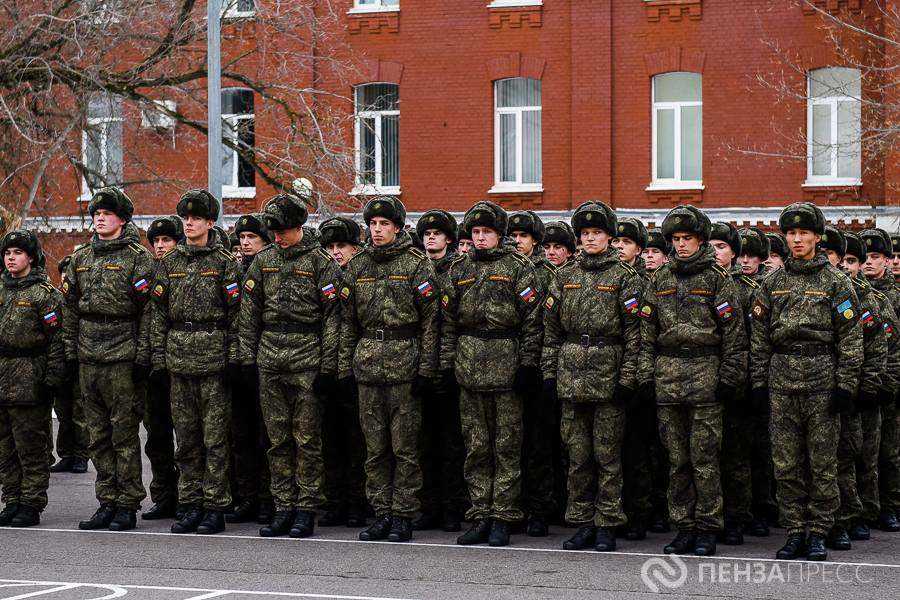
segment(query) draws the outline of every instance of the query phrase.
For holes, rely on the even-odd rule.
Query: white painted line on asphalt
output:
[[[0,587],[15,587],[45,585],[53,585],[59,587],[0,599],[1,600],[17,600],[55,593],[83,587],[98,588],[111,591],[107,595],[93,599],[84,599],[87,600],[110,600],[115,598],[119,598],[127,594],[127,591],[120,586],[116,586],[101,584],[89,584],[33,581],[0,580],[4,582],[13,582],[0,585]]]
[[[21,600],[38,596],[48,594],[64,591],[80,587],[80,584],[61,584],[46,582],[20,582],[22,583],[26,583],[30,585],[57,585],[57,587],[23,594],[6,598],[2,600]]]
[[[197,596],[193,596],[182,600],[207,600],[213,598],[220,597],[232,593],[228,591],[214,591]]]
[[[521,552],[548,553],[566,555],[594,555],[599,556],[666,557],[671,556],[663,553],[618,551],[610,552],[597,552],[593,550],[576,551],[550,548],[530,548],[513,546],[499,547],[491,547],[484,545],[475,545],[465,546],[457,544],[429,543],[412,541],[400,543],[381,541],[342,540],[338,539],[318,538],[263,537],[250,535],[215,535],[202,537],[206,540],[229,540],[242,539],[268,543],[277,542],[294,544],[313,543],[351,544],[365,546],[382,545],[398,548],[411,546],[416,547],[443,548],[472,551],[479,550],[493,553],[504,552]],[[185,539],[198,539],[190,534],[177,534],[166,532],[151,532],[134,530],[122,532],[117,532],[106,530],[89,530],[50,528],[19,528],[21,532],[37,532],[126,535],[175,537]],[[711,556],[699,556],[686,554],[678,556],[683,559],[765,562],[775,562],[784,563],[809,561],[786,561],[778,559],[759,557],[743,557],[723,555]],[[900,564],[857,562],[846,562],[829,560],[827,564],[840,565],[878,567],[900,569]]]

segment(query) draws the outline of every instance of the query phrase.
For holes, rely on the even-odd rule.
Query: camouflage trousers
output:
[[[421,462],[423,477],[423,486],[419,496],[424,512],[435,511],[439,512],[444,509],[462,514],[471,506],[464,477],[465,448],[463,441],[458,396],[440,392],[424,400],[422,406]]]
[[[508,522],[523,521],[524,515],[518,505],[521,487],[521,454],[523,434],[522,425],[523,406],[521,396],[511,390],[487,392],[470,390],[463,387],[460,398],[460,407],[463,437],[466,448],[464,471],[473,505],[466,515],[467,520],[484,519],[496,519]]]
[[[230,429],[231,407],[229,390],[224,386],[221,373],[197,377],[188,377],[172,374],[171,397],[172,412],[177,444],[175,460],[179,470],[178,497],[180,504],[202,504],[206,509],[223,511],[227,509],[232,501],[228,481],[228,466],[229,458],[228,433]]]
[[[360,424],[366,441],[367,453],[365,464],[367,497],[377,516],[391,514],[397,516],[410,517],[420,506],[418,494],[422,486],[422,475],[418,452],[422,418],[421,399],[410,396],[411,382],[393,385],[359,385]]]
[[[879,482],[881,507],[896,511],[900,509],[900,410],[896,401],[893,405],[881,407],[881,440],[879,456]]]
[[[881,506],[879,495],[879,453],[881,442],[881,407],[860,413],[862,436],[860,451],[856,458],[856,487],[861,505],[861,518],[873,521],[878,518]]]
[[[522,487],[521,506],[532,514],[538,514],[548,517],[557,511],[554,497],[554,470],[553,465],[554,445],[560,443],[560,430],[555,427],[554,409],[553,405],[545,401],[541,389],[523,395]]]
[[[726,405],[723,416],[720,469],[721,473],[723,504],[723,517],[725,523],[744,526],[751,521],[752,488],[751,475],[751,451],[753,432],[750,416],[739,409],[733,409]],[[734,402],[743,402],[745,397],[741,396]]]
[[[567,523],[579,526],[617,527],[626,523],[622,505],[622,487],[623,483],[621,457],[626,421],[626,410],[624,406],[610,402],[572,402],[562,399],[562,415],[561,434],[568,450],[569,457]]]
[[[829,412],[831,391],[807,394],[771,392],[770,435],[777,489],[777,498],[781,525],[786,529],[788,534],[803,533],[806,529],[827,535],[834,524],[834,514],[841,504],[837,481],[837,449],[840,438],[840,419]]]
[[[670,478],[668,490],[668,498],[670,517],[675,527],[680,530],[700,529],[710,531],[720,531],[723,527],[723,504],[720,474],[720,453],[722,438],[722,426],[723,404],[702,406],[688,406],[666,405],[658,406],[660,436],[668,451],[670,464]]]
[[[2,477],[2,500],[6,505],[17,503],[27,505],[41,512],[47,505],[50,474],[47,458],[48,439],[46,435],[46,424],[51,421],[50,405],[0,406],[0,477]]]
[[[364,465],[366,458],[366,442],[360,424],[359,400],[357,396],[338,395],[327,399],[324,410],[322,435],[324,464],[323,487],[327,503],[333,507],[344,506],[364,507],[367,503],[366,494],[366,474]]]
[[[772,452],[769,431],[769,415],[751,417],[752,438],[750,454],[751,466],[751,482],[752,498],[751,511],[754,518],[767,518],[776,505],[774,499],[772,490],[773,484],[773,471]]]
[[[642,404],[635,399],[628,404],[626,410],[626,423],[622,453],[623,485],[623,507],[626,517],[631,521],[647,521],[653,513],[668,516],[668,506],[666,495],[669,478],[668,454],[660,439],[659,423],[655,404]]]
[[[267,454],[271,445],[262,411],[259,390],[246,390],[242,383],[236,383],[232,390],[231,453],[231,461],[233,481],[232,487],[233,493],[237,499],[243,500],[269,502],[273,500],[271,489],[271,476]]]
[[[152,477],[149,489],[151,501],[157,503],[170,499],[177,499],[179,474],[175,462],[174,428],[170,398],[167,391],[161,391],[151,385],[147,392],[147,406],[143,421],[146,432],[145,453],[149,461]]]
[[[854,413],[840,415],[840,438],[837,449],[837,481],[840,499],[840,505],[834,515],[834,524],[844,529],[849,529],[850,519],[858,517],[862,514],[862,505],[857,490],[857,483],[856,460],[860,455],[863,442],[860,413]]]
[[[88,440],[84,422],[84,407],[79,383],[66,381],[62,387],[54,402],[54,408],[58,422],[58,428],[56,440],[56,451],[59,459],[88,459]]]
[[[271,488],[277,511],[315,511],[326,502],[323,490],[322,427],[323,401],[312,389],[312,383],[318,371],[310,370],[293,373],[260,372],[260,398],[263,416],[271,445],[267,452],[271,479]]]
[[[114,503],[119,507],[138,510],[142,501],[147,495],[142,480],[142,459],[139,430],[144,411],[146,384],[135,385],[131,378],[133,363],[124,361],[105,364],[80,364],[80,376],[84,405],[85,419],[89,442],[88,453],[97,472],[95,488],[96,496],[100,503]]]

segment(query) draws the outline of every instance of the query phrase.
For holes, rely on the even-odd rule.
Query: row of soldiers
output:
[[[543,223],[533,211],[508,213],[490,201],[474,204],[459,225],[447,211],[430,210],[407,232],[405,207],[396,197],[374,197],[363,210],[365,242],[355,221],[337,216],[309,229],[305,203],[289,195],[276,196],[260,214],[241,216],[235,229],[243,259],[236,260],[226,233],[214,228],[220,204],[204,190],[188,191],[176,204],[177,217],[156,220],[147,232],[156,258],[142,248],[129,197],[111,187],[96,193],[89,205],[96,235],[69,260],[60,292],[48,284],[36,236],[19,230],[4,237],[3,353],[0,373],[11,385],[0,410],[0,464],[5,506],[0,524],[33,525],[47,502],[46,426],[50,401],[66,379],[79,382],[100,507],[81,529],[131,530],[144,497],[138,427],[145,420],[153,479],[148,519],[176,517],[172,532],[218,533],[231,521],[260,520],[262,536],[312,536],[316,511],[328,505],[319,525],[365,525],[367,504],[376,521],[359,535],[364,540],[407,541],[416,529],[460,530],[463,517],[472,527],[457,542],[506,546],[515,527],[526,522],[529,535],[546,535],[556,506],[565,505],[565,521],[579,530],[563,547],[614,551],[617,534],[636,541],[673,523],[679,532],[665,552],[714,555],[717,543],[741,544],[744,531],[767,536],[774,471],[779,519],[789,538],[777,557],[825,560],[825,548],[850,549],[850,539],[867,539],[871,522],[888,531],[899,531],[900,447],[896,393],[900,383],[900,357],[893,338],[900,298],[889,265],[898,241],[879,229],[853,234],[826,227],[821,211],[810,203],[791,204],[778,219],[784,237],[715,222],[693,206],[675,207],[655,232],[597,202],[584,203],[567,222]]]

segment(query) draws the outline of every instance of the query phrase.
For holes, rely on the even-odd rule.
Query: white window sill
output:
[[[255,11],[222,11],[222,19],[242,19],[251,18],[255,16]]]
[[[397,196],[401,194],[401,188],[399,187],[383,187],[379,188],[371,187],[355,188],[351,190],[350,195],[359,196],[369,196],[388,195]]]
[[[351,15],[358,14],[387,13],[400,12],[400,6],[357,6],[347,11],[347,14]]]
[[[495,0],[486,6],[490,8],[519,7],[543,6],[542,0]]]
[[[257,193],[256,188],[254,187],[231,187],[223,186],[222,193],[222,198],[255,198]]]
[[[839,188],[854,187],[861,187],[862,183],[861,179],[831,179],[829,180],[808,180],[801,185],[802,188],[816,188],[835,187]]]
[[[488,190],[489,194],[523,193],[540,193],[544,191],[542,184],[509,185],[502,185],[498,184]]]
[[[653,182],[644,190],[649,192],[658,191],[701,191],[705,189],[705,186],[700,182]]]

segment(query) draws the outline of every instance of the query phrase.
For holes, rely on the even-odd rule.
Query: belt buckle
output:
[[[382,329],[376,329],[375,332],[375,341],[378,342],[383,342],[385,338],[384,335],[384,330]]]
[[[582,347],[588,347],[591,345],[590,340],[590,335],[586,334],[582,334],[580,343]]]
[[[684,347],[679,349],[679,357],[682,359],[688,359],[692,358],[691,353],[692,355],[692,348],[684,348]]]
[[[793,356],[799,356],[801,357],[805,355],[805,353],[803,345],[798,344],[791,346],[791,350],[790,355]]]
[[[194,322],[189,322],[185,321],[183,325],[184,327],[183,331],[188,332],[194,332],[193,323]]]
[[[487,341],[490,339],[489,336],[489,331],[491,331],[487,328],[482,328],[478,329],[480,335],[477,339],[481,340],[482,341]]]

